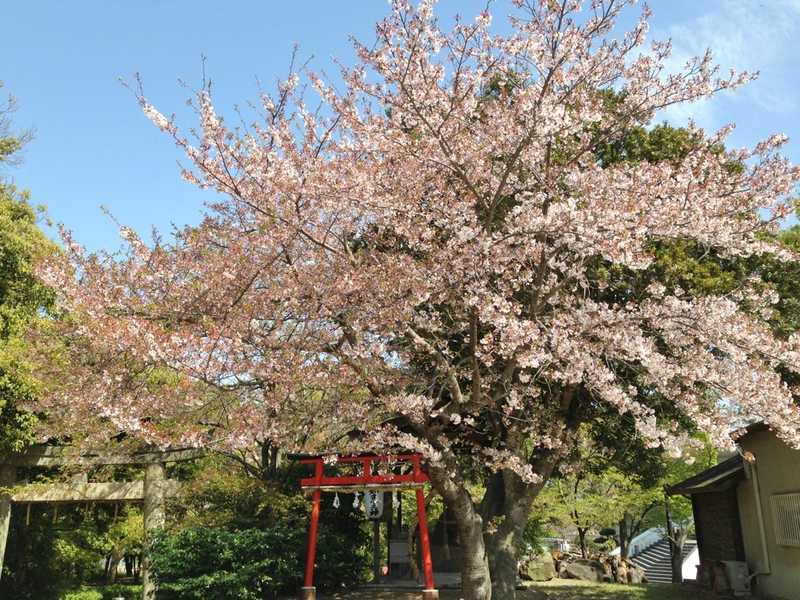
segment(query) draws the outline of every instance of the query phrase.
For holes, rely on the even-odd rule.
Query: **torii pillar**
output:
[[[0,576],[2,576],[2,572],[10,524],[12,500],[10,493],[0,493]],[[14,486],[16,479],[16,466],[4,464],[0,464],[0,488],[9,487]]]
[[[157,462],[146,464],[144,483],[144,502],[143,513],[145,550],[143,554],[142,575],[143,591],[142,596],[144,600],[156,600],[156,584],[151,575],[150,552],[149,546],[153,540],[153,534],[165,525],[165,507],[166,485],[165,467],[163,463]]]

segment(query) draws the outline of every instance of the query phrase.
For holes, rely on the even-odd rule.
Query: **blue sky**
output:
[[[14,118],[19,127],[35,127],[37,137],[27,148],[23,165],[7,173],[20,186],[31,190],[34,202],[46,204],[52,219],[74,230],[77,240],[92,249],[118,247],[117,226],[100,210],[105,205],[118,221],[146,233],[152,225],[165,232],[174,224],[196,223],[209,196],[181,180],[175,163],[180,156],[170,141],[145,119],[132,96],[117,80],[141,72],[147,95],[162,112],[190,116],[183,104],[190,93],[176,83],[179,78],[196,85],[201,79],[201,55],[207,55],[206,71],[214,83],[216,105],[224,112],[257,97],[256,77],[267,87],[286,71],[294,44],[298,42],[303,57],[313,56],[312,69],[333,72],[332,56],[350,64],[354,56],[347,36],[373,41],[373,25],[389,8],[384,0],[207,1],[149,0],[83,0],[79,2],[5,0],[2,13],[5,25],[0,41],[0,77],[22,106]],[[761,71],[760,79],[739,92],[669,112],[663,116],[678,125],[691,116],[705,128],[716,128],[732,121],[738,125],[732,140],[735,145],[751,144],[773,132],[784,132],[792,138],[786,154],[800,163],[800,63],[796,60],[800,26],[800,0],[655,0],[651,33],[656,39],[673,38],[676,64],[710,46],[722,66]],[[484,6],[486,0],[441,0],[437,10],[444,19],[458,12],[470,18]],[[495,5],[496,23],[502,23],[508,7],[500,0]]]

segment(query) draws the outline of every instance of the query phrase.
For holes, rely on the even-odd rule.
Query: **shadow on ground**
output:
[[[331,596],[324,596],[321,600],[421,600],[421,592],[412,592],[364,591],[362,592],[344,592]],[[535,592],[529,591],[519,591],[517,600],[550,600],[547,597]],[[458,590],[440,590],[440,600],[460,600],[462,596]]]
[[[533,585],[530,589],[518,591],[517,600],[720,600],[720,597],[690,586],[678,586],[657,584],[638,586],[626,586],[610,584],[596,584],[567,580],[552,580],[554,581]],[[367,591],[351,591],[324,597],[322,600],[420,600],[421,594],[417,592],[382,591],[371,590]],[[440,600],[461,600],[460,592],[456,590],[441,590]]]

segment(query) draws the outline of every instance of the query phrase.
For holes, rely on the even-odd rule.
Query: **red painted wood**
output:
[[[321,500],[321,490],[316,490],[313,494],[313,499],[309,535],[306,566],[304,583],[304,587],[313,587],[313,581],[319,520]]]
[[[421,454],[405,454],[391,455],[383,454],[377,455],[356,455],[358,456],[345,455],[337,456],[336,463],[348,463],[361,462],[367,459],[379,462],[412,462],[416,459],[421,459]],[[324,456],[315,457],[317,456],[300,459],[297,462],[301,464],[315,464],[324,461]]]
[[[348,476],[326,476],[319,478],[314,477],[301,479],[300,482],[301,487],[317,486],[321,485],[326,486],[351,486],[389,484],[416,483],[424,483],[428,482],[428,477],[423,473],[418,474],[388,475],[375,475],[368,477],[362,475]]]
[[[300,487],[340,486],[393,485],[414,483],[421,484],[429,481],[427,474],[422,470],[421,463],[422,458],[420,454],[405,454],[401,455],[378,455],[344,456],[337,457],[336,463],[361,463],[361,475],[324,476],[324,457],[305,458],[298,461],[302,464],[314,464],[314,477],[300,479]],[[416,494],[425,588],[427,592],[434,592],[433,566],[430,549],[430,542],[423,490],[418,488]],[[304,590],[312,590],[321,501],[321,489],[314,489],[312,497],[312,506],[304,586]],[[410,462],[412,466],[412,473],[380,475],[374,472],[375,463],[384,463]]]
[[[434,590],[433,568],[426,510],[423,489],[416,489],[416,496],[419,528],[420,534],[420,542],[422,558],[425,589],[430,590]]]
[[[316,490],[313,492],[307,555],[304,583],[304,587],[309,588],[313,587],[313,582],[319,521],[321,505],[321,490]],[[322,476],[323,466],[321,462],[315,466],[315,480],[319,481]]]
[[[362,463],[362,473],[358,475],[343,475],[325,476],[321,474],[324,466],[324,458],[318,457],[299,460],[301,464],[315,464],[315,473],[314,477],[300,479],[300,487],[319,486],[351,486],[412,483],[428,483],[428,477],[421,468],[421,456],[417,454],[408,454],[395,456],[382,455],[351,457],[339,457],[336,463]],[[411,462],[413,469],[412,473],[383,475],[374,473],[374,465],[381,462]]]

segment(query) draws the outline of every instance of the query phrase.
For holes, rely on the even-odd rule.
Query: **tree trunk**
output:
[[[682,572],[683,562],[683,551],[688,534],[688,530],[675,528],[674,538],[670,539],[671,553],[672,582],[678,584],[683,583],[683,576]]]
[[[107,582],[112,584],[116,581],[117,577],[117,571],[120,560],[122,560],[124,554],[116,551],[112,553],[110,559],[109,569],[107,573]]]
[[[672,572],[672,582],[678,584],[682,583],[682,550],[683,552],[682,543],[679,547],[677,544],[671,544],[672,548],[671,564]]]
[[[277,472],[279,453],[279,448],[274,447],[270,449],[269,463],[270,474],[274,476]]]
[[[417,562],[415,544],[417,530],[418,526],[411,527],[409,523],[407,539],[409,567],[411,571],[411,576],[415,581],[420,582],[422,578]]]
[[[487,489],[478,509],[468,490],[457,457],[450,448],[439,447],[443,461],[428,465],[428,474],[433,485],[442,497],[446,506],[455,518],[462,549],[462,562],[461,569],[462,589],[461,600],[516,600],[517,558],[534,500],[557,463],[558,455],[550,450],[541,451],[530,463],[534,473],[540,477],[537,483],[525,482],[512,470],[504,470],[494,474],[487,482]],[[519,440],[518,448],[524,447],[524,440]],[[514,447],[510,440],[506,440],[508,447]],[[494,517],[499,517],[497,524]]]
[[[495,481],[503,484],[488,487],[486,500],[492,506],[496,516],[501,517],[496,531],[487,535],[494,600],[515,600],[518,577],[518,557],[523,544],[524,533],[530,516],[533,501],[543,485],[522,482],[516,474],[510,471],[503,471]]]
[[[578,527],[578,534],[581,553],[582,559],[587,557],[585,540],[586,534],[588,530],[586,528],[582,528]]]
[[[632,526],[632,518],[629,512],[626,511],[619,523],[619,534],[620,554],[620,558],[628,560],[630,552],[630,543],[633,537]]]
[[[261,477],[263,480],[268,481],[274,478],[277,472],[277,468],[279,455],[279,448],[268,442],[262,442],[260,445]]]
[[[514,531],[492,536],[489,548],[492,587],[494,600],[515,600],[518,569],[518,552],[520,541]]]
[[[431,482],[442,497],[454,517],[462,548],[461,574],[462,584],[461,599],[466,600],[492,600],[491,576],[484,535],[484,520],[476,510],[474,503],[460,475],[455,457],[450,453],[444,466],[432,465],[428,469]]]
[[[379,582],[382,576],[381,564],[382,562],[380,538],[380,520],[375,520],[372,525],[373,527],[373,579],[375,582]]]
[[[665,495],[664,503],[667,529],[667,536],[670,544],[671,560],[672,582],[679,584],[683,581],[682,574],[683,552],[683,548],[688,535],[688,528],[682,528],[673,524],[671,517],[671,513],[669,501],[669,496]]]
[[[462,518],[456,517],[457,526],[462,543],[462,563],[461,567],[462,589],[462,600],[492,600],[492,589],[490,567],[483,532],[483,523],[481,517],[473,510],[471,515]]]

